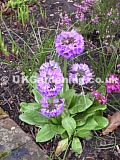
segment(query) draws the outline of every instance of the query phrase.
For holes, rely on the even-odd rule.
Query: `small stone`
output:
[[[15,130],[15,127],[11,127],[11,131]]]
[[[54,14],[50,14],[51,17],[55,15]]]

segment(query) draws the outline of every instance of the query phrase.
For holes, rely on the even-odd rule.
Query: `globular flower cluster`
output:
[[[37,83],[38,89],[43,96],[48,97],[52,97],[57,95],[61,90],[63,86],[64,80],[64,78],[60,68],[58,64],[59,63],[57,63],[54,61],[49,61],[51,62],[47,62],[41,65],[43,66],[40,67],[39,74],[39,75],[37,79]]]
[[[88,84],[91,80],[93,76],[92,77],[92,73],[89,68],[87,64],[77,64],[79,63],[75,64],[71,67],[69,75],[69,78],[71,82],[82,85]]]
[[[41,66],[39,71],[39,75],[37,79],[37,83],[38,89],[43,97],[41,100],[42,109],[41,107],[40,112],[43,116],[52,117],[60,115],[63,109],[64,103],[64,99],[53,98],[62,90],[64,79],[63,75],[59,66],[55,61],[50,61],[45,63]],[[51,98],[53,99],[52,103],[48,102],[48,99]]]
[[[49,117],[53,117],[58,116],[62,113],[64,105],[64,99],[62,98],[57,99],[59,98],[55,98],[50,102],[48,98],[44,97],[41,99],[41,103],[42,107],[40,110],[40,113],[45,116]]]
[[[120,91],[120,80],[116,75],[112,74],[111,74],[106,81],[106,91],[107,93],[116,92]]]
[[[82,35],[78,33],[74,30],[66,32],[64,31],[62,32],[58,35],[57,36],[55,40],[55,45],[57,53],[65,58],[69,59],[73,59],[76,56],[80,54],[82,54],[82,53],[84,50],[84,39]]]
[[[106,104],[107,102],[107,97],[103,94],[101,92],[95,91],[91,94],[97,99],[95,100],[99,100],[97,101],[102,104]]]
[[[76,10],[76,18],[80,20],[80,22],[84,21],[85,19],[85,14],[88,12],[89,8],[93,6],[93,4],[97,1],[95,0],[84,0],[80,3],[82,4],[75,4]]]

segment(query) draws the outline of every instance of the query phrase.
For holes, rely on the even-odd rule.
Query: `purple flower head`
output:
[[[64,31],[62,32],[58,35],[57,36],[55,40],[55,45],[57,53],[65,58],[70,59],[71,59],[80,54],[82,54],[82,53],[84,50],[84,41],[83,36],[76,32],[77,31],[71,30],[73,31]]]
[[[51,62],[47,62],[41,65],[43,66],[40,67],[39,74],[39,75],[37,79],[37,83],[38,89],[43,96],[50,97],[56,96],[61,90],[63,86],[64,78],[60,68],[58,64],[59,63],[57,63],[54,61],[49,61]]]
[[[92,74],[87,64],[75,64],[71,67],[70,71],[69,76],[70,81],[74,83],[82,85],[87,84],[91,81],[92,77]]]
[[[112,74],[111,74],[106,81],[106,91],[107,93],[116,92],[120,91],[120,80],[116,75]]]
[[[107,102],[107,97],[103,94],[100,92],[95,91],[91,94],[98,100],[98,102],[102,104],[106,104]]]
[[[50,117],[54,117],[58,116],[62,113],[64,105],[64,99],[62,98],[57,99],[59,98],[55,98],[50,102],[48,98],[44,97],[41,99],[41,103],[42,107],[40,110],[40,113],[45,116]]]

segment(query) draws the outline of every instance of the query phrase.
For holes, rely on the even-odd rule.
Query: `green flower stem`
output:
[[[85,105],[86,103],[86,99],[84,90],[82,85],[81,84],[82,92],[84,97]]]
[[[75,85],[75,84],[76,83],[72,84],[72,89],[74,89]]]
[[[64,78],[68,77],[67,76],[67,59],[64,59],[64,66],[63,70],[64,74]]]
[[[72,142],[72,139],[71,139],[66,150],[64,154],[63,160],[67,159],[66,158],[67,153],[70,146]]]
[[[64,78],[64,86],[63,91],[66,91],[66,84],[67,72],[67,59],[64,59],[64,66],[63,71],[65,80]]]

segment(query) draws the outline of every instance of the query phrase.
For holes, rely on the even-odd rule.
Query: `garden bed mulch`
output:
[[[19,120],[19,103],[22,102],[31,102],[34,100],[33,95],[29,93],[29,89],[27,84],[26,83],[22,84],[21,83],[17,84],[13,82],[13,76],[19,75],[20,77],[22,73],[20,69],[14,69],[14,68],[4,64],[0,63],[0,106],[9,114],[10,118],[14,120],[25,132],[31,135],[34,140],[35,140],[35,135],[38,129],[33,126],[29,125],[28,125],[24,123]],[[120,139],[120,128],[119,128],[114,132],[112,133],[107,136],[101,136],[101,132],[94,133],[94,137],[90,140],[84,140],[82,141],[83,147],[83,154],[78,157],[77,157],[70,151],[68,151],[67,158],[67,160],[119,160],[120,158],[120,151],[119,147]],[[54,27],[59,18],[58,13],[59,15],[58,9],[61,13],[64,10],[71,12],[71,9],[74,13],[74,7],[71,5],[73,2],[68,3],[67,1],[63,0],[56,1],[50,0],[51,1],[47,1],[42,5],[46,8],[47,14],[49,16],[47,19],[47,23],[48,23]],[[19,27],[16,29],[16,24],[15,20],[14,23],[10,23],[9,19],[11,14],[15,14],[11,12],[8,12],[7,15],[4,15],[4,20],[8,27],[13,28],[11,29],[17,31],[17,34],[25,38],[26,39],[29,37],[30,40],[30,36],[31,28],[28,27],[26,31]],[[54,141],[47,142],[49,143],[38,144],[47,154],[52,156],[52,152],[53,154],[59,140],[59,136],[52,140]],[[39,21],[39,25],[42,26],[46,27],[46,25],[40,18],[39,14],[37,15],[36,6],[32,6],[31,10],[33,9],[36,13],[36,20]],[[108,113],[111,115],[116,111],[110,108],[109,107]],[[7,33],[5,28],[2,25],[2,28],[1,28],[5,35],[6,38],[8,33]],[[16,40],[19,38],[14,36]],[[52,159],[54,160],[55,158],[53,155]],[[7,39],[5,43],[8,43]],[[13,19],[14,21],[14,17],[13,15]],[[58,160],[57,157],[56,160]],[[21,45],[22,47],[22,42]]]

